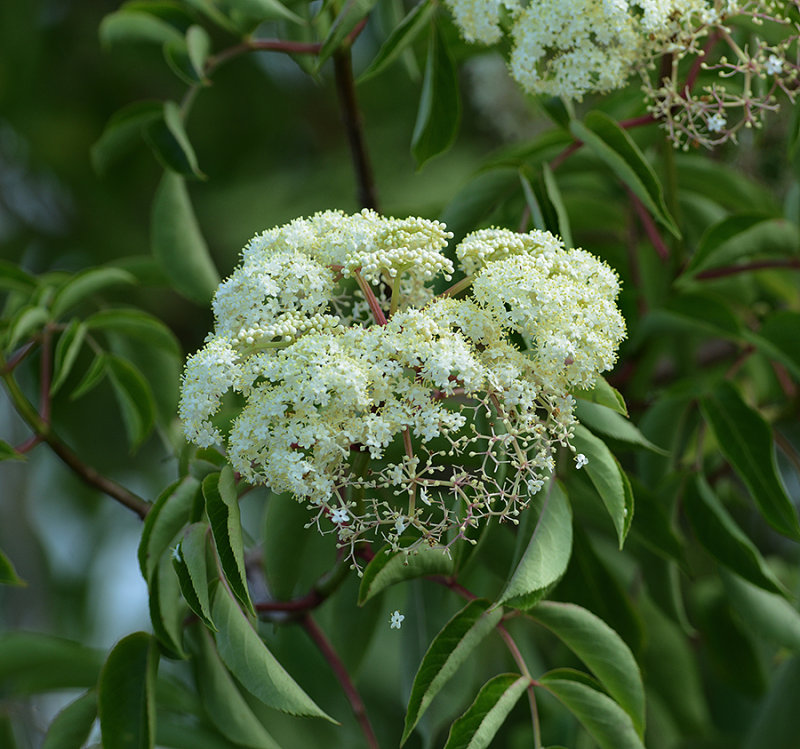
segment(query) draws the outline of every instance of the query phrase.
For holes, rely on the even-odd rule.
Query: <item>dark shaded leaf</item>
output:
[[[175,102],[167,101],[163,105],[162,117],[149,123],[143,131],[146,139],[161,164],[168,169],[184,177],[206,178],[199,168],[196,155],[185,130],[180,108]]]
[[[81,749],[88,738],[92,727],[97,716],[97,694],[91,690],[70,703],[60,711],[52,721],[44,738],[41,749]]]
[[[130,104],[117,111],[110,119],[100,137],[91,148],[91,158],[93,167],[98,174],[102,174],[140,139],[146,127],[161,118],[163,113],[163,103],[159,101],[142,101]]]
[[[127,360],[110,354],[106,358],[108,373],[122,416],[128,440],[133,450],[139,447],[149,435],[154,425],[156,410],[155,401],[150,386],[139,370]]]

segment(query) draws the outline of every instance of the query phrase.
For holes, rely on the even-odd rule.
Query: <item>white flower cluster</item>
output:
[[[625,326],[615,303],[619,288],[615,272],[583,250],[569,250],[553,235],[538,231],[523,235],[500,229],[481,230],[466,237],[454,251],[467,278],[452,288],[473,293],[456,299],[446,292],[435,298],[431,286],[438,275],[448,280],[455,267],[443,252],[450,235],[441,223],[416,218],[396,220],[367,211],[352,216],[330,211],[263,233],[245,248],[242,265],[220,286],[214,301],[216,328],[203,349],[187,360],[179,408],[188,439],[202,446],[225,442],[230,462],[244,480],[287,492],[310,506],[320,531],[335,530],[355,562],[355,544],[367,537],[383,538],[396,548],[412,549],[419,545],[448,546],[484,517],[514,518],[552,471],[557,445],[571,447],[574,401],[568,392],[577,387],[591,387],[598,373],[611,367]],[[231,390],[241,399],[232,414],[223,409],[223,396]]]
[[[445,0],[466,41],[495,45],[506,32],[512,42],[508,65],[512,76],[527,92],[580,100],[588,93],[604,93],[623,86],[635,72],[641,75],[650,112],[663,123],[674,143],[716,145],[734,137],[741,128],[759,127],[764,113],[777,109],[776,93],[781,90],[794,102],[800,70],[798,47],[800,41],[799,0],[568,0]],[[715,80],[692,89],[701,71],[716,71]],[[742,39],[735,34],[730,23],[736,18],[748,22]],[[679,66],[686,57],[692,58],[692,66]],[[768,27],[762,38],[757,28]]]

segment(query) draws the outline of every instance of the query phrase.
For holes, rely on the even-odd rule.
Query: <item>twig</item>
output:
[[[362,699],[350,677],[344,664],[321,629],[312,618],[309,613],[302,620],[303,626],[330,666],[341,685],[364,735],[370,749],[379,749],[378,741],[370,722]]]
[[[757,270],[780,268],[796,269],[800,270],[800,259],[792,258],[785,259],[775,259],[759,261],[733,266],[727,266],[711,269],[697,273],[694,277],[697,280],[709,280]]]
[[[506,628],[501,624],[497,624],[496,629],[504,641],[517,665],[520,669],[522,675],[528,679],[528,683],[527,690],[531,712],[534,741],[534,749],[541,749],[541,737],[538,712],[534,690],[534,683],[523,657],[513,638]]]
[[[7,372],[3,377],[11,401],[18,413],[31,428],[40,441],[47,443],[56,455],[88,485],[98,489],[135,513],[142,519],[146,516],[151,506],[148,502],[121,485],[99,473],[96,469],[82,461],[55,433],[49,423],[44,420],[25,396],[11,374]]]
[[[336,86],[342,118],[350,148],[357,185],[358,199],[361,207],[378,210],[378,203],[374,177],[364,137],[360,113],[356,97],[351,55],[349,45],[344,45],[333,54]]]
[[[651,215],[642,202],[629,187],[624,186],[633,207],[638,217],[644,228],[648,238],[662,261],[667,262],[670,256],[670,251],[660,234]]]

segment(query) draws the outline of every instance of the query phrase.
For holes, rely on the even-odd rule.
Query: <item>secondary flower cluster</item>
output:
[[[511,74],[527,92],[579,100],[588,93],[604,93],[623,86],[635,72],[641,74],[651,113],[663,120],[673,142],[714,145],[734,136],[740,128],[758,126],[765,111],[777,109],[775,94],[781,89],[793,102],[798,72],[798,0],[569,0],[535,0],[445,0],[465,40],[487,44],[497,43],[506,31],[512,42],[509,63]],[[715,79],[695,92],[691,88],[701,69],[717,72]],[[735,17],[746,25],[746,42],[737,42],[729,24]],[[692,58],[689,66],[678,67],[685,58]],[[718,54],[719,46],[726,48],[723,57]],[[657,63],[661,70],[652,78]]]
[[[484,517],[514,518],[553,471],[556,447],[569,447],[574,426],[572,389],[592,387],[598,373],[612,367],[625,325],[615,304],[619,279],[609,267],[585,251],[567,249],[550,233],[535,231],[524,235],[501,229],[480,230],[466,237],[454,250],[464,279],[436,297],[432,288],[439,279],[449,281],[456,268],[444,252],[450,235],[442,223],[417,218],[393,219],[366,210],[351,217],[331,210],[255,236],[245,249],[241,266],[220,286],[214,300],[216,327],[203,348],[187,361],[179,410],[188,439],[204,447],[225,441],[230,462],[245,481],[267,485],[308,504],[321,532],[334,530],[354,561],[356,544],[364,538],[382,538],[396,548],[450,545]],[[233,412],[222,403],[228,390],[240,397]]]

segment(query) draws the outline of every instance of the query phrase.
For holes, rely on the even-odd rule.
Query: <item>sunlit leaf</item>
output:
[[[219,654],[223,661],[240,683],[265,704],[289,714],[319,717],[335,722],[320,708],[313,701],[276,660],[257,633],[254,626],[224,585],[220,583],[215,590],[212,607],[212,618],[218,628],[216,639]]]
[[[628,713],[637,732],[642,736],[644,731],[645,705],[644,688],[638,666],[630,650],[617,633],[599,618],[587,610],[573,604],[547,601],[539,604],[529,611],[529,615],[554,633],[585,663],[614,700]]]
[[[576,405],[575,414],[579,422],[587,427],[593,432],[604,437],[608,437],[631,446],[647,449],[662,455],[667,455],[666,451],[651,442],[641,432],[630,420],[616,411],[601,405],[587,401],[579,400]]]
[[[588,390],[579,389],[572,392],[574,398],[592,402],[613,410],[622,415],[627,417],[628,413],[626,405],[622,395],[601,376],[598,376],[592,389]]]
[[[572,513],[567,497],[562,486],[555,480],[533,498],[532,505],[525,511],[531,513],[538,512],[538,518],[532,526],[531,534],[520,559],[509,581],[498,599],[498,603],[522,609],[526,609],[538,602],[563,575],[567,568],[572,550]]]
[[[579,675],[566,669],[558,669],[539,678],[538,682],[561,701],[578,719],[602,749],[644,749],[644,745],[636,731],[630,717],[613,699],[589,685]]]
[[[432,642],[425,655],[415,677],[408,705],[401,745],[405,743],[419,720],[433,699],[452,677],[458,669],[468,658],[475,648],[498,623],[503,613],[500,607],[489,608],[490,602],[479,599],[472,600],[448,622]]]
[[[196,656],[194,660],[197,686],[207,715],[216,728],[229,739],[239,745],[253,749],[279,749],[278,745],[252,711],[218,654],[213,640],[208,632],[199,627],[193,627]]]
[[[497,732],[515,705],[530,683],[527,677],[516,674],[502,674],[491,679],[483,686],[469,709],[453,723],[444,749],[483,749],[490,746]]]
[[[253,611],[248,589],[244,557],[244,547],[237,493],[232,469],[226,465],[219,474],[211,474],[203,480],[202,488],[206,503],[206,510],[222,570],[235,595],[249,610]]]
[[[358,604],[362,605],[375,595],[386,588],[399,582],[429,575],[448,575],[452,573],[454,566],[452,559],[440,549],[422,547],[409,556],[402,552],[390,552],[389,547],[385,547],[378,551],[364,571],[360,586]]]

